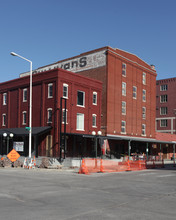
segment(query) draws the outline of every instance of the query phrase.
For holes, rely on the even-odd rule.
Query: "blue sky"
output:
[[[17,57],[10,56],[10,52],[13,51],[33,61],[33,69],[91,50],[105,46],[109,46],[121,49],[127,51],[136,55],[149,64],[154,64],[158,74],[157,79],[176,77],[176,71],[174,67],[176,60],[176,0],[14,0],[0,0],[0,26],[1,30],[0,35],[0,56],[1,74],[0,82],[7,81],[19,77],[19,74],[24,72],[29,71],[29,63]]]

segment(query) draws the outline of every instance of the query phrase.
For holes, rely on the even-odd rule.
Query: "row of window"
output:
[[[126,96],[126,83],[124,82],[122,82],[122,96]],[[137,87],[135,86],[133,86],[133,93],[132,94],[134,99],[137,99]],[[145,102],[146,102],[146,90],[143,89],[142,92],[142,101]]]
[[[122,119],[121,124],[121,132],[122,134],[126,134],[126,121],[123,121]],[[144,135],[145,137],[146,133],[146,124],[142,124],[142,135]]]
[[[122,115],[126,115],[126,102],[124,101],[122,101]],[[146,119],[146,107],[142,107],[142,119]]]
[[[77,113],[77,125],[76,129],[79,130],[84,130],[84,114],[80,113]],[[50,107],[47,111],[47,123],[52,123],[52,110]],[[62,123],[66,123],[66,124],[68,123],[67,118],[67,114],[68,110],[63,109],[62,119]],[[22,124],[25,125],[27,124],[27,113],[28,112],[24,111],[22,113]],[[92,114],[92,127],[97,127],[97,116],[96,114]],[[2,114],[2,126],[6,126],[6,114],[4,114],[6,113]]]
[[[77,91],[77,106],[85,106],[85,92],[81,91]],[[48,98],[53,98],[53,85],[54,84],[50,83],[48,85]],[[63,84],[63,98],[68,98],[68,86],[67,84]],[[92,100],[92,104],[95,105],[97,105],[97,92],[93,92]],[[27,88],[26,88],[24,89],[23,90],[23,102],[27,102]],[[6,105],[7,103],[7,93],[4,93],[3,96],[3,105]]]
[[[124,63],[122,63],[122,76],[126,77],[126,73],[127,65]],[[142,84],[145,85],[146,85],[146,74],[147,73],[143,72],[142,77]]]

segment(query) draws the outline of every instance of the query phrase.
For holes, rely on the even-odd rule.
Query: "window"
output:
[[[122,63],[122,76],[126,76],[126,64],[124,63]]]
[[[63,84],[63,98],[68,98],[68,85],[67,84]]]
[[[142,107],[142,119],[146,119],[146,107]]]
[[[168,89],[168,87],[166,83],[165,85],[161,85],[160,87],[160,91],[167,91]]]
[[[122,101],[122,115],[126,115],[126,102],[124,101]]]
[[[125,96],[126,96],[126,83],[124,82],[122,82],[122,95]]]
[[[48,98],[52,98],[53,96],[53,84],[51,83],[49,84],[48,85]]]
[[[93,92],[93,105],[97,105],[97,92]]]
[[[47,114],[48,112],[47,117],[48,115],[48,119],[47,123],[52,123],[52,108],[48,108],[50,109],[47,109]]]
[[[146,102],[146,90],[143,90],[142,97],[143,102]]]
[[[80,106],[84,107],[85,103],[85,92],[81,91],[77,91],[77,105]]]
[[[26,125],[27,119],[27,112],[25,111],[23,111],[22,115],[23,113],[23,123],[21,124]]]
[[[167,95],[161,95],[160,98],[160,102],[163,103],[167,102],[168,100],[168,99]]]
[[[6,114],[2,114],[2,126],[5,126],[6,124]]]
[[[92,117],[92,127],[96,127],[96,119],[97,115],[95,114],[93,114]]]
[[[66,112],[65,109],[63,109],[62,112],[62,123],[65,124],[66,123],[67,125],[67,114],[68,110],[66,108]]]
[[[146,84],[146,74],[147,73],[143,72],[142,77],[142,82],[145,86]]]
[[[146,125],[144,124],[142,124],[142,135],[146,135]]]
[[[161,120],[160,121],[160,127],[167,127],[167,119],[163,119]]]
[[[167,107],[161,107],[160,110],[160,115],[167,115]]]
[[[3,105],[7,105],[7,93],[3,93]]]
[[[126,133],[126,121],[121,121],[121,133]]]
[[[27,88],[23,89],[23,102],[26,102],[27,100]]]
[[[82,130],[83,132],[84,128],[84,114],[81,113],[77,113],[77,124],[76,129],[78,130]]]
[[[133,98],[136,99],[137,97],[137,87],[135,86],[133,86]]]

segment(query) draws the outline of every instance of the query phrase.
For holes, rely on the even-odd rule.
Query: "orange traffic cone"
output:
[[[104,173],[104,168],[102,162],[102,158],[100,161],[100,172]]]
[[[89,174],[87,167],[86,167],[84,159],[82,159],[81,168],[80,166],[79,174]]]
[[[36,166],[36,160],[34,155],[34,166]]]

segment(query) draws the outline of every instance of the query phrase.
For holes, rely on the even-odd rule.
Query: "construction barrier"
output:
[[[110,160],[100,159],[92,158],[94,159],[87,158],[83,158],[81,164],[79,171],[79,174],[86,174],[95,173],[102,172],[100,173],[109,172],[107,173],[115,172],[134,171],[142,170],[147,169],[159,168],[163,168],[164,166],[164,160],[160,161],[154,160],[149,161],[139,160],[134,161],[132,160],[121,161]]]
[[[36,166],[35,155],[33,160],[31,157],[31,159],[27,159],[27,158],[24,159],[23,168],[26,169],[34,169]]]

